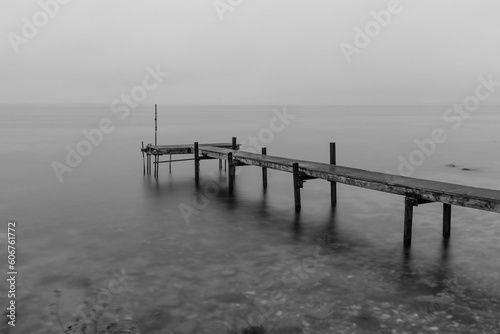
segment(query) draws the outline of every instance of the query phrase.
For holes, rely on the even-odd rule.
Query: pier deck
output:
[[[151,155],[155,155],[155,176],[158,176],[158,164],[168,162],[195,160],[195,181],[199,183],[199,175],[200,161],[206,159],[219,159],[219,168],[222,168],[222,161],[226,159],[229,169],[229,191],[232,192],[234,186],[235,168],[242,166],[256,166],[262,168],[263,185],[267,188],[267,168],[292,173],[296,211],[300,211],[301,207],[300,189],[306,180],[315,179],[321,179],[331,182],[331,204],[336,206],[337,198],[336,183],[340,183],[373,190],[405,196],[404,239],[404,246],[409,247],[411,243],[413,207],[423,204],[435,202],[443,203],[443,238],[448,239],[451,233],[451,206],[454,205],[500,213],[500,190],[496,190],[402,176],[336,165],[335,143],[330,143],[330,164],[267,155],[266,148],[262,148],[262,154],[240,151],[235,137],[231,143],[172,145],[149,145],[140,151],[148,155],[148,163],[149,175],[151,170]],[[193,154],[194,158],[177,160],[159,161],[159,156],[167,154]]]

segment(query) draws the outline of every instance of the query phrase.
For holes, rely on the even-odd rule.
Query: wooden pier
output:
[[[262,168],[262,176],[263,186],[267,188],[267,168],[292,173],[295,204],[295,211],[301,211],[301,200],[300,191],[305,181],[312,179],[321,179],[331,182],[331,194],[330,199],[331,205],[335,206],[337,201],[337,191],[336,182],[363,188],[405,196],[404,237],[404,247],[411,246],[412,231],[413,208],[422,204],[437,202],[443,203],[443,237],[449,240],[451,232],[451,206],[454,205],[500,213],[500,190],[495,190],[401,176],[341,166],[336,165],[336,148],[335,143],[330,143],[330,163],[321,163],[267,155],[266,147],[262,149],[262,154],[239,151],[240,146],[234,137],[230,143],[200,144],[196,143],[185,145],[165,145],[157,146],[149,144],[141,150],[147,157],[147,169],[144,163],[144,173],[150,175],[152,166],[151,157],[154,156],[154,175],[158,178],[158,166],[162,163],[193,160],[195,164],[195,183],[199,182],[200,161],[207,159],[219,159],[219,168],[222,169],[222,160],[227,161],[229,172],[229,192],[233,192],[235,172],[235,167],[246,166],[256,166]],[[193,158],[187,159],[171,160],[173,154],[193,154]],[[159,157],[167,154],[171,159],[160,162]]]

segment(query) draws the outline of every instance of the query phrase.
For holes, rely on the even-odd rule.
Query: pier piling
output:
[[[297,212],[301,211],[301,195],[300,197],[301,180],[299,170],[299,164],[297,163],[293,163],[293,179],[294,193],[295,207],[295,211]]]
[[[143,175],[147,174],[146,173],[145,157],[144,150],[144,143],[142,140],[142,148],[141,152],[142,150],[143,166]]]
[[[233,155],[231,151],[227,154],[227,158],[229,169],[228,182],[229,180],[229,193],[232,194],[234,189],[234,183],[235,171],[235,167],[233,159]]]
[[[330,181],[331,195],[331,206],[335,206],[337,202],[337,187],[336,182],[332,181]],[[332,165],[336,165],[336,143],[332,142],[334,143],[330,143],[330,164]]]
[[[443,204],[443,235],[444,239],[449,239],[451,234],[451,206],[452,205],[444,203],[446,204]]]
[[[194,154],[195,172],[195,182],[197,186],[199,183],[200,164],[199,155],[199,144],[200,143],[196,142],[194,144]]]
[[[262,174],[263,186],[265,190],[267,187],[268,182],[267,181],[267,169],[266,167],[262,167]],[[266,147],[262,147],[261,151],[262,155],[267,155],[267,149]]]
[[[405,248],[409,248],[411,246],[412,238],[412,229],[413,211],[413,207],[418,205],[418,200],[414,198],[410,197],[405,197],[405,204],[404,227],[404,240],[403,240]]]

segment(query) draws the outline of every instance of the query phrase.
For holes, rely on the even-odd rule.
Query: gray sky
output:
[[[475,91],[479,77],[491,74],[500,82],[500,2],[496,0],[400,0],[400,14],[392,14],[390,23],[371,39],[371,43],[352,56],[349,65],[340,47],[342,41],[354,46],[355,28],[365,29],[367,23],[375,20],[369,12],[386,10],[390,1],[356,0],[244,0],[219,17],[212,0],[73,0],[63,5],[27,43],[18,45],[19,53],[14,52],[12,34],[22,37],[23,16],[33,23],[33,16],[42,10],[38,1],[18,0],[3,0],[0,4],[0,103],[110,103],[143,82],[147,66],[159,67],[170,74],[159,87],[151,92],[143,103],[198,104],[417,104],[460,102]],[[500,103],[500,89],[485,104]],[[220,3],[238,4],[238,0],[220,0]],[[41,0],[47,3],[55,0]]]

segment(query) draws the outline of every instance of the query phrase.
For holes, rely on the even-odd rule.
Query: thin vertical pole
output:
[[[227,161],[224,161],[224,171],[228,170],[227,169]]]
[[[200,169],[199,171],[200,166],[199,161],[199,144],[200,143],[196,142],[194,144],[194,153],[195,171],[195,181],[198,186],[199,180],[199,175]]]
[[[266,188],[267,188],[267,183],[268,185],[267,178],[267,169],[266,167],[262,167],[262,171],[263,187]],[[262,147],[262,152],[261,150],[262,155],[267,155],[267,149],[266,147]]]
[[[155,104],[155,146],[157,146],[157,104]]]
[[[293,181],[294,191],[295,207],[295,211],[298,212],[301,210],[301,204],[300,187],[301,181],[300,183],[299,164],[297,163],[293,163]]]
[[[171,169],[172,164],[171,159],[172,161],[172,154],[170,154],[170,158],[169,161],[170,159],[169,164],[169,172],[171,175],[172,167]]]
[[[232,194],[234,189],[234,184],[235,168],[233,160],[233,155],[231,151],[229,154],[228,152],[228,157],[229,175],[229,193]]]
[[[159,169],[160,163],[159,165],[160,157],[158,154],[156,157],[156,177],[159,178]]]
[[[232,149],[235,150],[237,149],[237,139],[236,137],[232,137]]]
[[[151,173],[151,154],[148,153],[147,156],[147,174],[150,175]]]
[[[222,159],[219,159],[219,170],[222,170]]]
[[[332,181],[330,181],[331,189],[331,202],[332,206],[335,206],[337,202],[337,189],[336,182]],[[332,165],[336,165],[336,143],[330,143],[330,164]]]
[[[144,150],[144,142],[142,142],[142,149],[143,165],[143,175],[147,174],[146,173],[145,159]]]
[[[405,207],[404,228],[404,247],[408,249],[411,245],[412,239],[412,225],[413,211],[413,207],[415,204],[415,199],[414,199],[410,197],[405,197]]]
[[[451,206],[452,205],[444,203],[446,204],[443,204],[443,236],[445,239],[449,239],[451,234]]]

